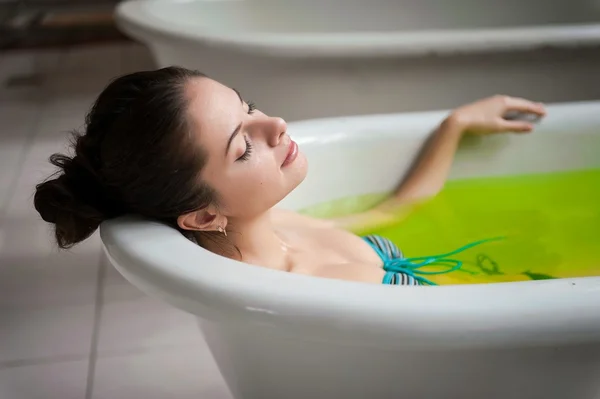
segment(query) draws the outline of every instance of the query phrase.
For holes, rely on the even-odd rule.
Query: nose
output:
[[[283,136],[287,130],[287,124],[283,118],[277,117],[271,117],[265,116],[265,117],[255,121],[254,131],[258,134],[263,136],[266,141],[271,147],[275,147],[279,145],[281,140]]]

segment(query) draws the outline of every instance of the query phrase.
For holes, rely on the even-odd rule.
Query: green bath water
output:
[[[464,262],[461,269],[450,273],[426,277],[438,284],[465,284],[592,276],[600,276],[600,169],[545,174],[450,181],[437,197],[416,207],[407,215],[398,217],[398,221],[383,227],[354,232],[361,235],[378,234],[393,240],[408,257],[429,256],[449,252],[472,242],[497,237],[504,237],[503,240],[485,243],[451,257]],[[306,213],[323,217],[331,217],[368,209],[385,197],[379,194],[356,198],[349,198],[305,209]]]

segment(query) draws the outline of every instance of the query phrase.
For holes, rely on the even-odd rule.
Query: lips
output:
[[[298,154],[298,145],[292,140],[290,140],[290,144],[288,150],[287,155],[284,161],[281,166],[282,168],[292,163],[296,158]]]

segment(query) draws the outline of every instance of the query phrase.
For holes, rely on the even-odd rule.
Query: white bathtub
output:
[[[147,293],[199,317],[201,328],[228,384],[237,399],[380,398],[592,399],[600,396],[600,277],[462,286],[404,287],[357,283],[297,275],[249,265],[214,255],[184,239],[178,232],[160,224],[126,216],[101,225],[101,236],[111,263],[132,283]],[[289,124],[289,131],[307,155],[310,167],[308,179],[281,204],[292,209],[347,196],[392,190],[431,130],[445,114],[441,111],[305,121]],[[458,152],[451,178],[600,167],[600,102],[550,105],[547,116],[535,133],[523,136],[500,135],[464,141]]]
[[[309,118],[452,108],[469,100],[495,94],[507,94],[526,97],[545,102],[563,102],[600,99],[600,86],[597,82],[600,68],[600,0],[330,0],[150,0],[123,2],[117,9],[118,24],[124,32],[148,45],[160,66],[176,64],[200,69],[212,77],[238,89],[268,114],[283,116],[288,121]]]

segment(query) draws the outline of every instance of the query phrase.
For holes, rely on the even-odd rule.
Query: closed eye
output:
[[[246,148],[245,152],[235,161],[247,161],[249,158],[252,152],[252,150],[253,148],[251,143],[245,136],[244,139],[246,143]]]
[[[248,114],[252,114],[256,109],[255,103],[251,101],[249,101],[247,102],[248,106]]]

